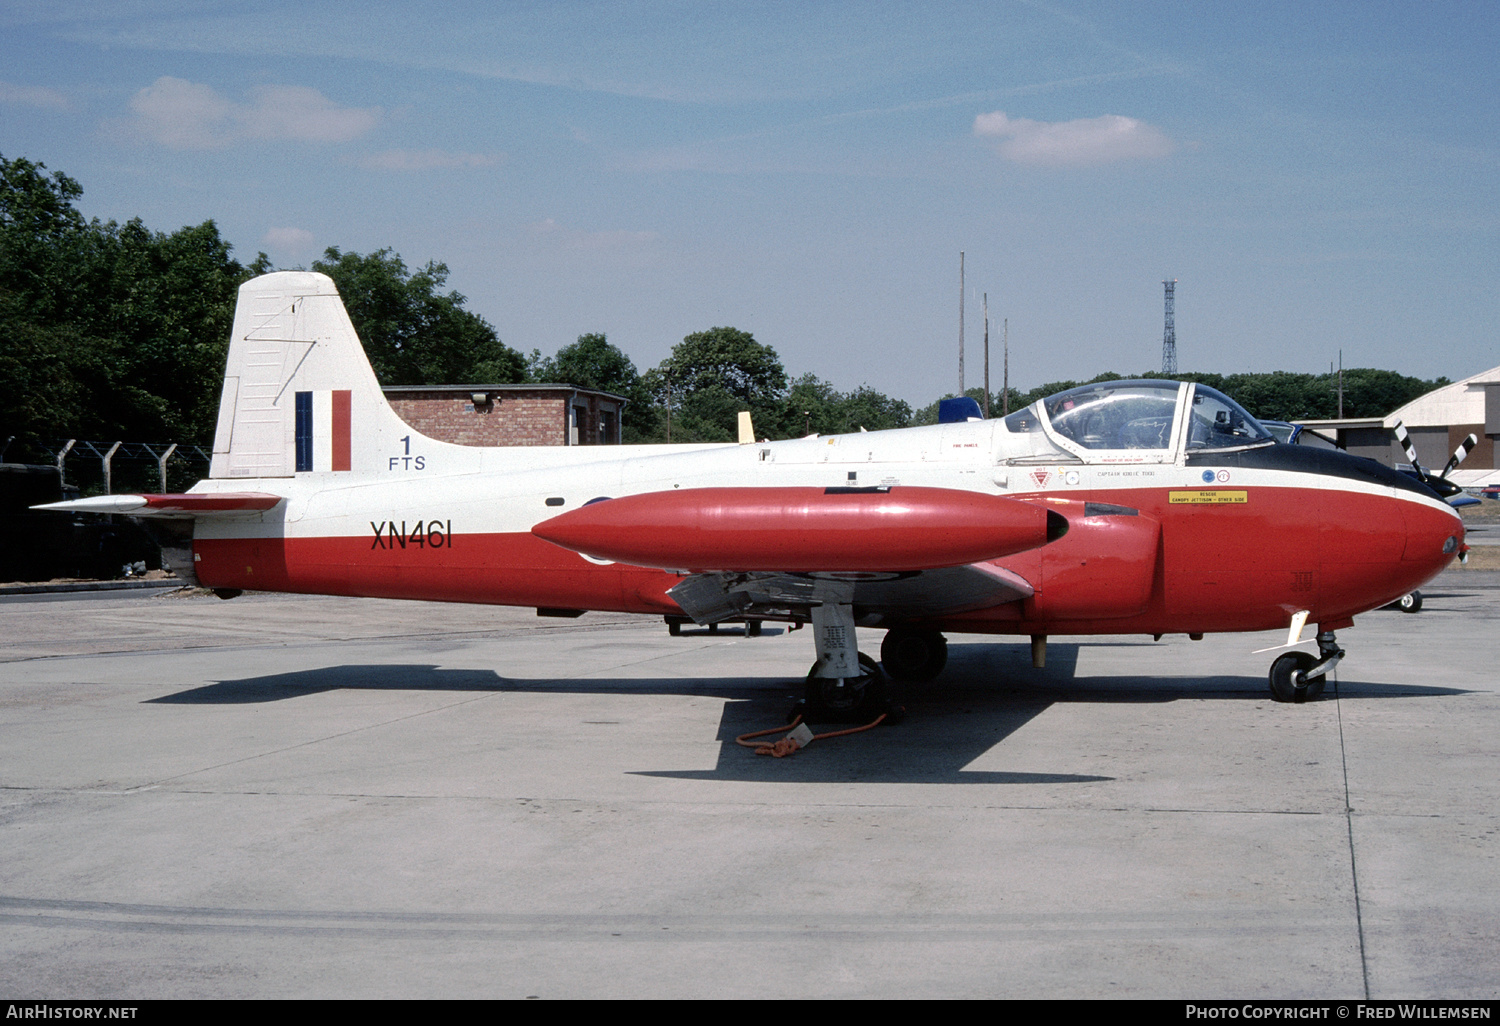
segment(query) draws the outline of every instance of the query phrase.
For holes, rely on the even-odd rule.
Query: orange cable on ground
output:
[[[802,747],[790,734],[803,722],[799,715],[789,726],[773,728],[741,735],[736,738],[737,744],[753,749],[757,755],[768,755],[779,758],[793,754]],[[882,713],[874,720],[866,725],[813,735],[812,740],[829,739],[863,732],[871,729],[883,722],[888,714]],[[759,737],[787,730],[787,735],[774,742],[755,742],[748,740]]]

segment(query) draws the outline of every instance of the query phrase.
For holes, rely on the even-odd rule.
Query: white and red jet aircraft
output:
[[[880,671],[855,649],[855,625],[884,627],[883,669],[898,680],[930,679],[946,662],[944,631],[1030,636],[1039,663],[1047,636],[1289,630],[1288,650],[1312,620],[1319,652],[1287,651],[1270,668],[1270,688],[1280,701],[1313,699],[1342,655],[1333,632],[1424,584],[1466,548],[1459,516],[1424,484],[1363,458],[1278,443],[1235,402],[1202,384],[1115,380],[1063,392],[1007,417],[886,431],[739,444],[481,449],[432,440],[411,429],[388,406],[331,279],[315,273],[278,271],[240,288],[209,478],[183,494],[102,496],[48,507],[177,519],[191,534],[191,564],[200,583],[230,596],[244,589],[533,606],[548,614],[604,609],[690,617],[699,624],[766,619],[813,624],[817,659],[807,683],[813,709],[845,711],[874,702]]]

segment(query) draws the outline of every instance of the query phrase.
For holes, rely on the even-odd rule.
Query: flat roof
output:
[[[629,401],[626,397],[602,390],[564,383],[507,383],[503,384],[440,384],[393,386],[382,386],[383,393],[451,392],[457,394],[480,392],[532,391],[558,391],[577,392],[619,400],[623,403]]]
[[[1384,426],[1384,418],[1344,418],[1342,419],[1314,420],[1309,419],[1292,421],[1291,423],[1312,428],[1378,428]]]

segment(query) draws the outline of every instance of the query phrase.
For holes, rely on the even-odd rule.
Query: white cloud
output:
[[[445,151],[437,149],[415,150],[401,150],[397,149],[368,155],[359,159],[359,165],[371,169],[397,171],[419,171],[440,168],[466,168],[492,166],[503,163],[507,156],[502,153],[470,153]]]
[[[329,143],[347,142],[372,130],[382,114],[379,108],[342,108],[313,88],[294,86],[263,86],[252,90],[248,103],[237,103],[222,96],[210,86],[165,75],[131,97],[133,116],[129,123],[138,134],[174,149],[217,149],[248,140],[286,140]]]
[[[294,86],[263,86],[252,90],[253,103],[236,109],[250,137],[265,139],[288,139],[311,142],[347,142],[365,134],[375,127],[381,113],[379,108],[342,108],[313,88]]]
[[[1124,160],[1158,158],[1171,153],[1176,145],[1162,130],[1135,119],[1117,115],[1111,115],[1060,122],[1044,122],[1008,117],[1002,110],[978,115],[973,126],[974,135],[998,139],[997,150],[1002,157],[1017,163],[1054,166],[1101,164]]]
[[[51,88],[31,86],[22,86],[0,81],[0,103],[34,107],[46,109],[65,109],[70,105],[64,94]]]
[[[271,251],[296,257],[311,253],[314,249],[314,236],[309,230],[293,227],[273,227],[268,230],[261,239],[261,245]]]

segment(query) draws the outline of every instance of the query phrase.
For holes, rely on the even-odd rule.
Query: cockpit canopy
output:
[[[1005,425],[1010,434],[1026,436],[1013,446],[1015,458],[1071,457],[1087,462],[1163,462],[1173,459],[1179,451],[1227,450],[1272,443],[1275,439],[1247,411],[1223,394],[1207,386],[1185,382],[1150,380],[1116,380],[1085,385],[1050,396],[1006,418]]]

